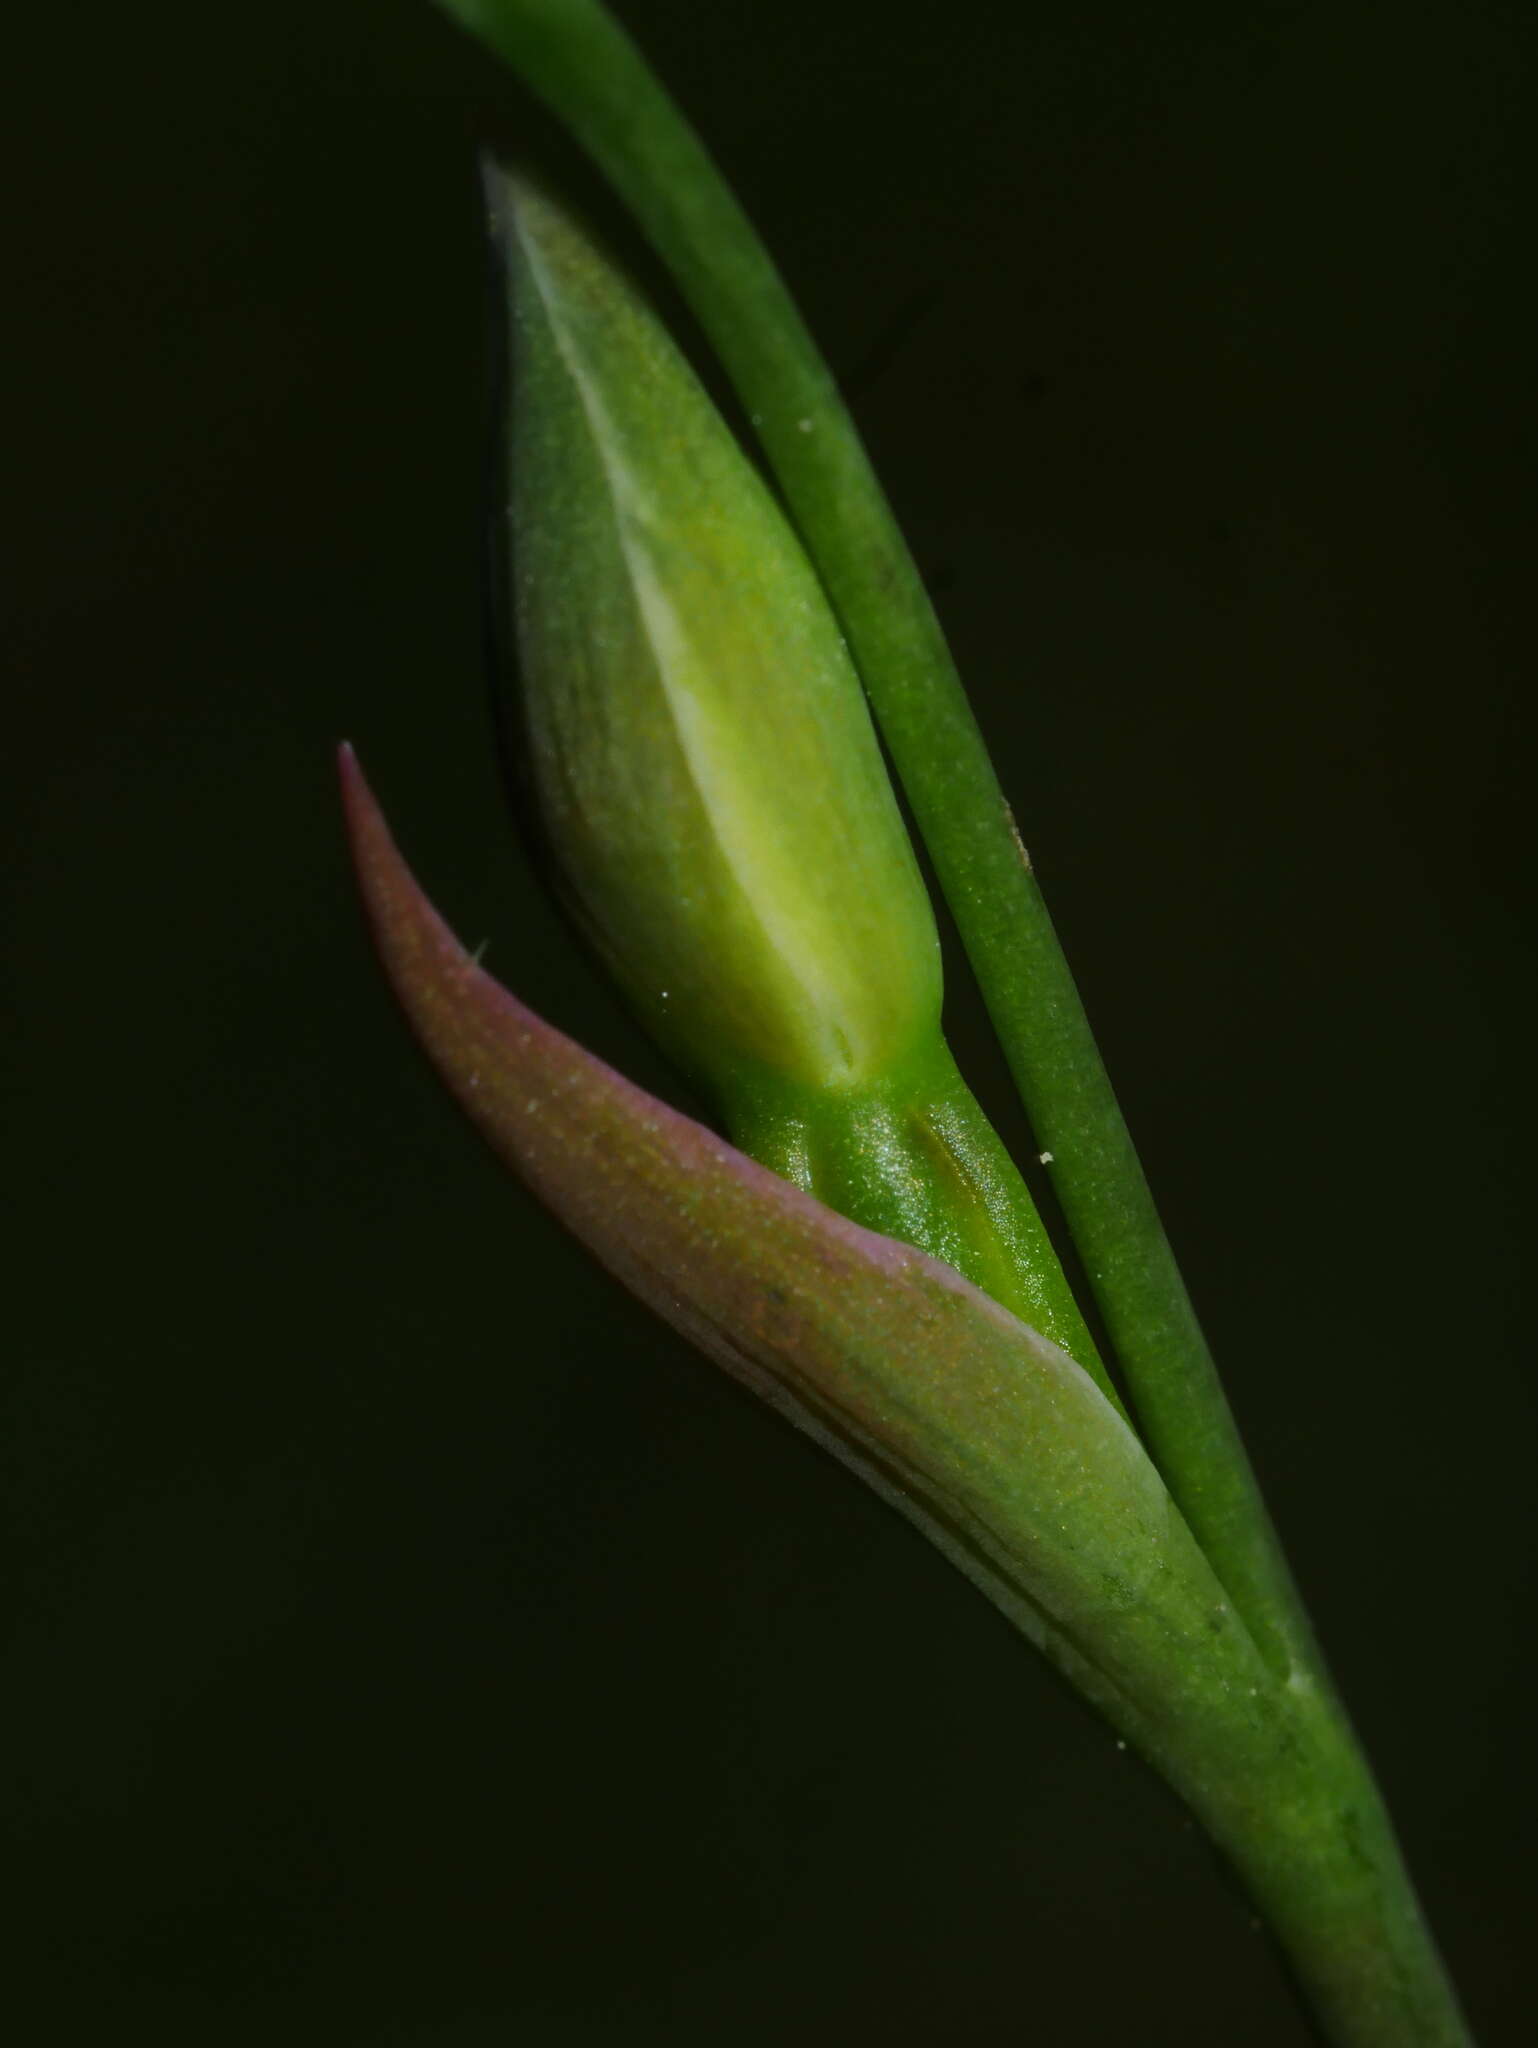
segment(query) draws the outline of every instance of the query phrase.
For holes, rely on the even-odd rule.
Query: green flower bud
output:
[[[521,682],[538,803],[563,882],[587,931],[636,1005],[682,1063],[728,1099],[763,1082],[854,1090],[883,1077],[936,1035],[941,989],[936,929],[854,670],[819,582],[779,508],[655,317],[586,238],[542,196],[502,180],[493,214],[510,272],[513,313],[510,505]]]
[[[510,282],[511,408],[507,492],[520,699],[532,782],[558,881],[586,932],[655,1035],[715,1098],[742,1149],[854,1220],[943,1257],[1108,1383],[1024,1184],[957,1072],[940,1030],[941,976],[936,927],[855,672],[819,581],[777,504],[655,316],[584,234],[541,194],[492,172],[492,226]]]

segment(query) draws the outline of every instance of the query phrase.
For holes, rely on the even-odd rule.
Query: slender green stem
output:
[[[1470,2034],[1411,1885],[1388,1815],[1361,1752],[1332,1698],[1305,1680],[1260,1687],[1248,1727],[1230,1689],[1221,1697],[1198,1698],[1180,1714],[1181,1726],[1151,1731],[1141,1742],[1232,1862],[1276,1938],[1328,2038],[1346,2048],[1470,2048]],[[1211,1728],[1199,1726],[1203,1704],[1214,1709]]]
[[[439,0],[439,4],[500,53],[568,125],[632,209],[674,275],[743,400],[843,625],[868,695],[966,948],[1103,1315],[1143,1433],[1173,1495],[1273,1667],[1320,1669],[1317,1651],[1076,989],[927,594],[832,378],[764,247],[705,150],[627,36],[597,0]]]

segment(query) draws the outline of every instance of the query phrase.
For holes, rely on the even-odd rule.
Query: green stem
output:
[[[1248,1724],[1231,1685],[1204,1701],[1200,1678],[1175,1727],[1129,1728],[1129,1734],[1183,1796],[1237,1871],[1280,1946],[1302,1992],[1329,2040],[1348,2048],[1470,2048],[1472,2038],[1411,1884],[1386,1810],[1355,1738],[1333,1698],[1305,1679],[1259,1687]],[[1212,1708],[1210,1725],[1202,1727],[1202,1705]]]

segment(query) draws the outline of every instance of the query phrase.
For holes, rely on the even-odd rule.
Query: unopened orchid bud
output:
[[[821,584],[785,516],[655,315],[581,229],[541,193],[492,171],[492,225],[510,291],[506,505],[517,690],[539,819],[559,884],[582,926],[656,1037],[714,1098],[739,1145],[850,1217],[942,1256],[1097,1372],[1092,1345],[1022,1182],[954,1067],[940,1031],[941,975],[936,927],[857,677]]]
[[[878,1079],[936,1034],[941,988],[936,930],[857,678],[820,584],[784,516],[658,321],[605,257],[543,196],[499,179],[493,214],[510,273],[513,311],[509,498],[521,689],[541,817],[564,885],[589,934],[632,999],[685,1065],[729,1096],[761,1077],[821,1088],[858,1088]]]

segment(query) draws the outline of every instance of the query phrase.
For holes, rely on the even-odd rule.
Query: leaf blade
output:
[[[364,901],[385,968],[424,1050],[495,1151],[618,1278],[710,1356],[855,1470],[911,1519],[1142,1746],[1161,1750],[1178,1715],[1223,1691],[1212,1647],[1252,1686],[1263,1676],[1251,1642],[1237,1625],[1216,1629],[1223,1594],[1132,1433],[1077,1363],[936,1259],[847,1221],[635,1086],[537,1016],[477,966],[418,889],[350,752],[340,764],[348,827]]]

